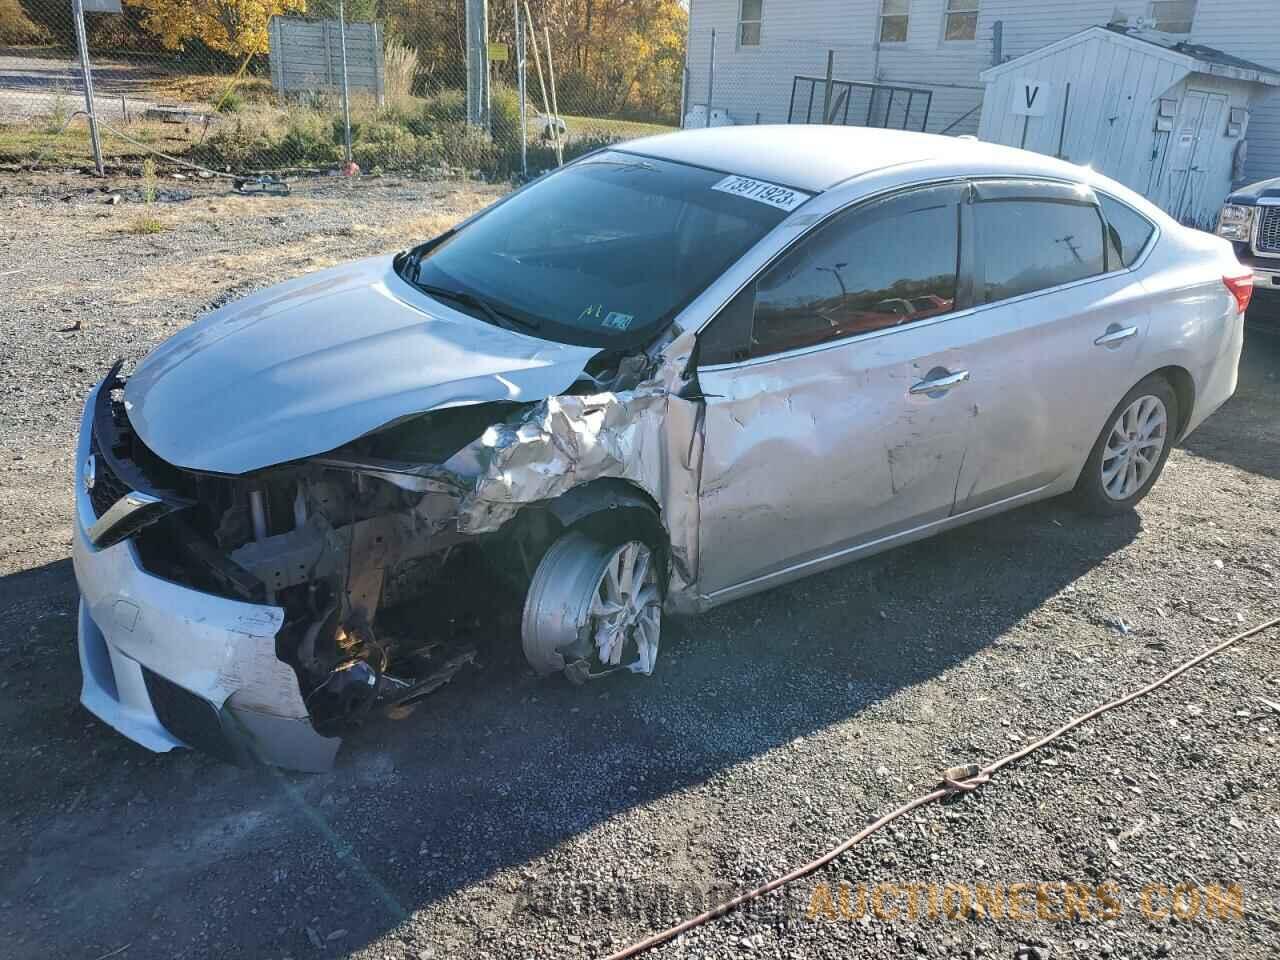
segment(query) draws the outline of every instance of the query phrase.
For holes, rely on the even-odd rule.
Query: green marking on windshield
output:
[[[601,326],[622,331],[628,329],[634,319],[634,315],[617,312],[610,312],[602,321]]]
[[[589,304],[578,316],[579,323],[584,321],[595,323],[602,327],[619,331],[626,331],[635,319],[635,315],[614,311],[606,311],[603,304],[599,303]]]

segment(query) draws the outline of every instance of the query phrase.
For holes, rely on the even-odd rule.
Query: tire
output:
[[[522,643],[526,660],[541,676],[561,672],[577,684],[620,670],[651,675],[660,639],[662,611],[658,552],[641,539],[629,534],[596,539],[572,528],[553,543],[537,565],[526,597],[522,620]]]
[[[1159,374],[1152,374],[1129,391],[1112,412],[1094,445],[1073,492],[1077,504],[1086,511],[1101,515],[1112,515],[1131,510],[1144,498],[1161,475],[1176,436],[1180,414],[1177,395],[1169,382]]]

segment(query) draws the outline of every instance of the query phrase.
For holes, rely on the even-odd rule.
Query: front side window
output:
[[[1103,222],[1097,206],[1091,203],[1053,200],[1003,199],[982,202],[975,205],[976,247],[982,266],[983,283],[978,292],[978,302],[991,303],[1105,273]]]
[[[882,0],[882,5],[879,37],[881,42],[906,42],[908,35],[910,0]]]
[[[759,46],[761,41],[763,5],[763,0],[740,0],[739,33],[739,46]]]
[[[976,37],[979,8],[979,0],[947,0],[944,39],[948,41],[973,41]]]
[[[1191,33],[1196,12],[1197,0],[1153,0],[1150,10],[1151,16],[1155,23],[1155,29],[1169,33],[1186,34]]]
[[[1126,204],[1102,194],[1099,199],[1108,227],[1108,269],[1119,269],[1121,265],[1131,267],[1145,249],[1155,231],[1154,225],[1145,217]]]
[[[910,323],[949,313],[955,309],[959,258],[959,197],[954,187],[918,190],[845,214],[790,251],[761,277],[756,288],[751,356],[762,356]]]
[[[400,267],[401,275],[429,295],[494,323],[560,342],[623,349],[644,343],[674,319],[675,315],[808,196],[783,187],[745,180],[754,190],[742,189],[743,178],[663,160],[609,150],[569,166],[518,193],[438,243],[426,247]]]

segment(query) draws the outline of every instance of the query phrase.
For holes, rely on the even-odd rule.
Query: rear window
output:
[[[976,205],[977,246],[985,274],[983,289],[979,291],[978,302],[991,303],[1105,273],[1103,225],[1098,209],[1094,204],[1020,199],[986,201]]]
[[[1145,217],[1127,205],[1108,196],[1099,195],[1101,207],[1108,223],[1109,269],[1119,269],[1120,265],[1131,267],[1145,249],[1155,231],[1154,225]]]

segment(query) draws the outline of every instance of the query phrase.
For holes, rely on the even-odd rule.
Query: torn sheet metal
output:
[[[702,404],[677,397],[663,379],[653,378],[628,391],[581,396],[569,395],[551,397],[533,406],[515,422],[496,425],[445,463],[446,468],[474,476],[474,487],[460,502],[457,517],[460,534],[494,533],[530,503],[551,500],[574,488],[599,478],[618,478],[636,484],[658,504],[672,544],[672,573],[668,600],[671,607],[681,610],[693,603],[690,592],[696,569],[698,539],[697,486],[702,454]],[[668,376],[674,366],[667,361],[658,368]]]

